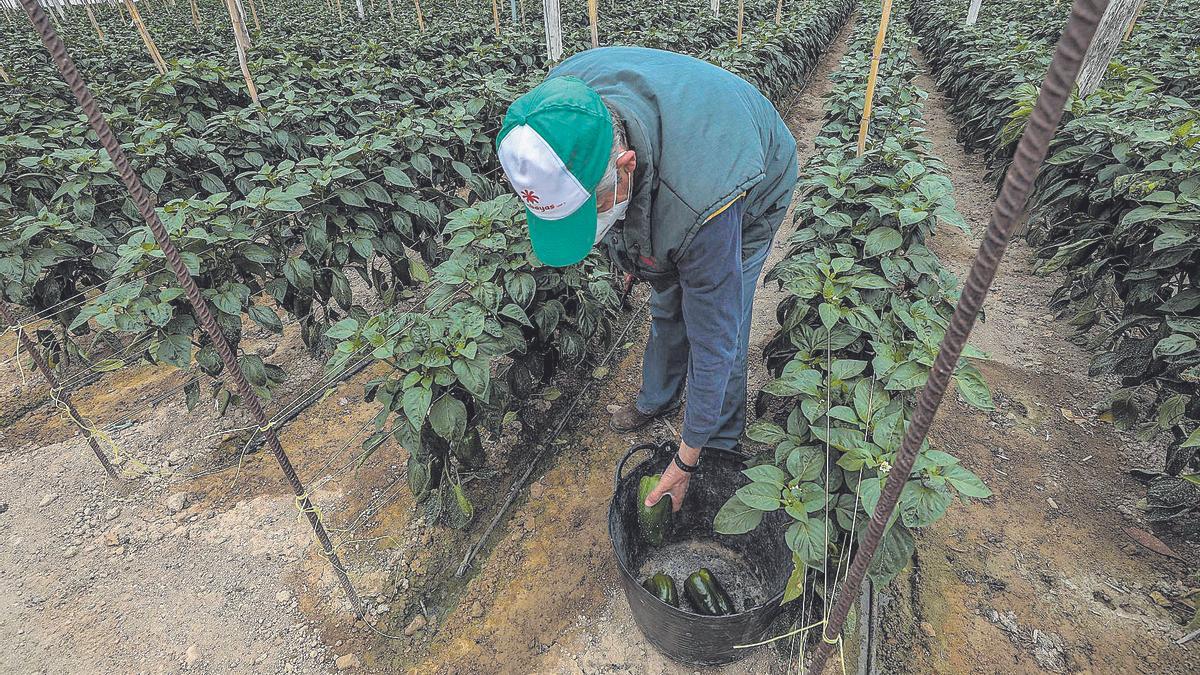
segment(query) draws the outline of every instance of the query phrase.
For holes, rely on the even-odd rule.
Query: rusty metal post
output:
[[[809,673],[821,673],[832,650],[841,639],[840,634],[851,605],[858,596],[865,574],[879,544],[947,387],[1020,217],[1059,123],[1084,55],[1093,37],[1108,0],[1075,0],[1067,25],[1057,46],[1034,109],[1023,133],[993,209],[988,229],[971,268],[928,380],[919,395],[914,413],[891,471],[870,521],[867,532],[855,555],[845,581],[822,629],[822,640],[817,644]]]
[[[33,342],[21,327],[5,302],[0,299],[0,316],[10,327],[14,327],[20,345],[32,358],[36,366],[51,387],[51,397],[62,403],[77,425],[81,427],[93,452],[110,478],[119,478],[114,467],[102,450],[92,431],[92,424],[84,422],[83,418],[70,400],[69,392],[63,389],[47,363]]]
[[[169,235],[155,210],[148,193],[128,160],[112,130],[101,113],[89,89],[77,71],[62,42],[43,9],[33,0],[20,0],[21,6],[29,17],[63,78],[78,101],[101,145],[107,152],[117,172],[151,231],[191,305],[199,323],[217,350],[228,374],[266,439],[296,498],[297,507],[305,514],[322,548],[323,555],[328,558],[356,616],[363,617],[362,605],[303,484],[284,450],[272,425],[194,280],[189,273]]]

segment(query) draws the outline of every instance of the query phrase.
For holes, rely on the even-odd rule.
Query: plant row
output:
[[[874,582],[885,583],[907,564],[914,550],[913,529],[938,521],[954,499],[987,498],[991,491],[953,455],[924,445],[910,476],[889,475],[919,388],[925,383],[957,298],[957,282],[924,243],[939,224],[967,229],[956,209],[946,165],[930,153],[921,114],[926,94],[913,83],[918,69],[910,53],[915,42],[904,25],[891,24],[879,68],[873,115],[865,153],[856,158],[856,141],[872,47],[879,19],[878,11],[862,13],[848,51],[834,74],[825,123],[817,138],[817,152],[802,169],[795,231],[787,241],[786,256],[766,277],[787,292],[776,313],[781,327],[765,349],[766,363],[775,378],[763,387],[757,402],[760,418],[748,426],[747,437],[770,447],[745,474],[753,481],[737,491],[716,516],[715,528],[726,535],[746,532],[758,526],[765,513],[783,509],[792,519],[785,538],[793,554],[794,570],[786,590],[785,602],[801,596],[807,583],[823,578],[832,585],[838,567],[864,532],[886,480],[905,480],[899,507],[869,571]],[[982,409],[993,408],[990,392],[976,368],[964,360],[953,375],[961,398]]]
[[[1107,404],[1115,424],[1137,430],[1144,439],[1163,437],[1168,445],[1165,474],[1152,483],[1149,504],[1150,519],[1174,518],[1200,505],[1200,490],[1175,477],[1197,466],[1200,443],[1200,315],[1200,146],[1200,64],[1196,60],[1191,20],[1200,4],[1193,1],[1176,4],[1162,12],[1145,11],[1111,64],[1099,90],[1083,99],[1073,96],[1030,201],[1030,243],[1036,247],[1039,273],[1062,273],[1053,303],[1081,332],[1079,342],[1095,352],[1088,375],[1120,378]],[[1037,36],[1039,13],[1065,16],[1066,10],[1027,0],[1015,0],[985,8],[976,27],[962,25],[963,2],[916,3],[909,15],[924,51],[963,128],[959,139],[987,153],[999,180],[1032,108],[1057,35]]]

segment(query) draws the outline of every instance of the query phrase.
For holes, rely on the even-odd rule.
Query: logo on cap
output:
[[[523,190],[520,195],[523,200],[528,204],[533,205],[538,203],[539,199],[535,192],[532,190]]]

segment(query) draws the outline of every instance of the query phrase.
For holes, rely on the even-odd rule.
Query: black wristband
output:
[[[693,473],[699,468],[699,458],[695,465],[688,465],[683,461],[678,452],[676,452],[673,458],[674,464],[681,470],[689,474]]]

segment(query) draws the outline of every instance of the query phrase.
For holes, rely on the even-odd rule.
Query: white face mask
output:
[[[618,221],[623,219],[630,202],[630,196],[628,193],[626,198],[623,202],[617,203],[610,209],[604,212],[598,214],[597,221],[595,243],[599,243],[612,226]],[[617,186],[619,182],[619,171],[614,178],[613,196],[615,201],[617,192]]]

